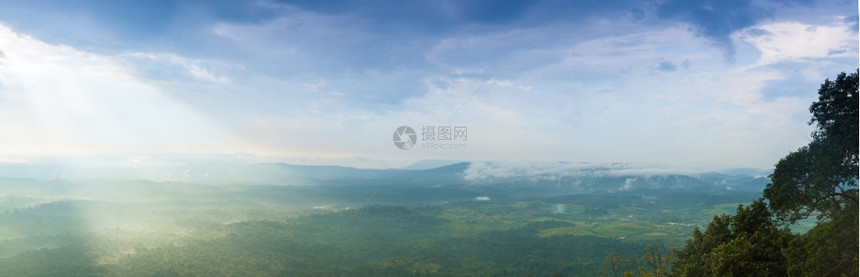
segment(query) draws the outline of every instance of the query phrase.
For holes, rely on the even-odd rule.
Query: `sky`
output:
[[[715,1],[629,0],[593,1],[233,1],[91,1],[0,1],[0,162],[25,162],[98,160],[127,165],[206,160],[339,165],[372,168],[403,167],[422,160],[529,162],[620,162],[662,164],[707,164],[735,167],[770,168],[783,156],[810,142],[809,109],[823,80],[858,68],[858,9],[856,1]],[[409,126],[415,133],[414,146],[404,150],[394,144],[399,126]],[[461,130],[460,136],[444,139],[446,131]]]

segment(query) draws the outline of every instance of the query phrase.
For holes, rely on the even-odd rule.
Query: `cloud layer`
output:
[[[616,1],[585,3],[578,1],[538,1],[507,5],[477,1],[418,2],[400,6],[354,1],[323,3],[298,1],[156,2],[135,7],[86,1],[55,7],[37,2],[12,2],[0,15],[0,129],[9,130],[1,139],[0,157],[7,160],[23,157],[137,153],[248,153],[266,161],[337,164],[373,167],[398,167],[426,159],[524,161],[563,161],[675,163],[695,161],[736,166],[769,167],[785,154],[808,142],[807,109],[823,79],[857,68],[857,3],[820,1],[809,3],[754,1]],[[400,126],[468,126],[470,136],[465,148],[404,151],[393,146],[391,133]],[[69,22],[48,19],[63,15]]]

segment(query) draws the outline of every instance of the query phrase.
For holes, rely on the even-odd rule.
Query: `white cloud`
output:
[[[0,127],[5,132],[0,138],[0,144],[4,145],[0,154],[6,156],[39,156],[88,155],[106,153],[152,152],[205,152],[238,142],[214,124],[165,94],[158,87],[138,79],[117,58],[85,52],[66,46],[51,45],[18,33],[4,26],[0,26],[0,48],[5,54],[0,65]]]
[[[158,75],[156,79],[166,79],[181,78],[182,75],[190,76],[197,80],[221,83],[226,83],[230,81],[230,77],[223,72],[232,67],[241,67],[239,66],[232,66],[222,62],[208,61],[197,59],[191,59],[182,57],[175,54],[167,53],[146,53],[136,52],[123,55],[123,57],[127,58],[135,68],[144,69],[143,74]],[[173,67],[178,67],[178,69],[172,68]]]
[[[446,77],[430,75],[426,80],[427,94],[410,98],[399,107],[389,110],[382,117],[370,116],[364,130],[388,135],[397,126],[405,124],[464,124],[470,126],[470,143],[467,151],[399,153],[388,141],[377,149],[352,150],[363,155],[372,152],[391,159],[427,159],[434,158],[476,160],[589,161],[596,162],[654,162],[703,161],[757,167],[769,167],[787,152],[806,143],[809,129],[802,118],[808,105],[814,98],[814,90],[803,96],[781,96],[765,99],[761,91],[768,83],[788,78],[775,68],[733,67],[724,64],[720,51],[701,47],[706,41],[683,29],[671,28],[662,31],[601,38],[577,42],[567,48],[533,52],[542,55],[554,51],[567,58],[547,62],[540,66],[519,67],[523,56],[493,61],[502,68],[524,69],[508,78],[497,77],[492,69],[484,69],[479,76]],[[668,73],[657,70],[659,63],[668,59],[691,65]],[[509,168],[497,168],[500,174],[518,172]]]
[[[214,23],[207,31],[214,43],[224,43],[222,55],[134,52],[111,57],[39,42],[30,38],[5,39],[0,48],[8,57],[0,59],[0,106],[11,108],[0,119],[0,127],[8,127],[9,135],[0,139],[26,145],[58,145],[55,139],[84,141],[91,135],[103,141],[92,143],[93,151],[124,151],[143,144],[169,152],[187,144],[206,152],[241,149],[286,160],[361,166],[402,166],[423,159],[532,161],[653,162],[703,161],[767,168],[786,153],[807,142],[806,108],[814,98],[814,88],[804,95],[762,94],[769,84],[794,79],[788,71],[801,70],[806,82],[817,83],[836,73],[820,60],[856,55],[856,40],[845,42],[846,26],[773,23],[743,31],[735,38],[750,42],[738,50],[738,66],[726,65],[719,50],[684,26],[636,26],[630,22],[599,22],[600,31],[590,30],[594,22],[564,23],[482,32],[463,31],[444,34],[377,34],[364,22],[346,15],[324,15],[278,6],[283,15],[260,23]],[[400,125],[468,125],[470,136],[468,148],[462,151],[403,151],[394,147],[390,135]],[[782,68],[756,63],[760,53],[765,62],[804,60],[805,65]],[[239,147],[233,137],[223,133],[243,137]],[[806,39],[798,44],[790,40],[794,36]],[[189,143],[196,140],[220,145]]]
[[[808,129],[803,120],[796,120],[797,115],[805,113],[810,97],[778,97],[774,99],[764,99],[761,90],[770,82],[787,78],[777,70],[745,67],[734,68],[724,64],[719,51],[701,46],[708,42],[683,29],[670,28],[658,31],[610,36],[574,42],[571,46],[533,53],[560,52],[564,59],[549,61],[540,66],[521,67],[519,62],[523,57],[494,61],[502,68],[525,68],[509,79],[491,78],[483,83],[481,77],[446,79],[443,87],[432,86],[428,95],[410,100],[407,107],[420,109],[465,103],[456,118],[467,119],[476,130],[475,146],[469,149],[478,160],[603,161],[646,161],[661,162],[684,161],[708,161],[720,163],[741,163],[746,166],[768,167],[788,149],[793,149],[805,143]],[[667,59],[690,65],[670,73],[658,71],[658,64]],[[738,161],[737,151],[744,151],[745,160]],[[492,71],[483,73],[492,76]]]
[[[785,22],[773,23],[757,26],[736,33],[736,38],[749,43],[761,51],[761,58],[760,63],[766,64],[778,62],[784,60],[799,60],[812,58],[841,57],[856,57],[858,50],[857,32],[849,25],[844,22],[832,25],[811,25],[798,22]]]
[[[619,190],[624,191],[631,190],[633,187],[636,181],[636,178],[627,178],[624,183],[619,189]]]
[[[692,175],[710,172],[718,172],[730,169],[729,166],[716,164],[696,162],[670,163],[627,163],[549,162],[529,161],[517,162],[495,161],[477,161],[471,163],[463,174],[465,180],[474,182],[491,181],[495,179],[524,178],[531,180],[541,179],[546,180],[556,180],[563,177],[604,176],[641,176],[646,178],[653,176],[681,174],[682,175]],[[630,189],[635,183],[635,178],[628,178],[620,189]]]

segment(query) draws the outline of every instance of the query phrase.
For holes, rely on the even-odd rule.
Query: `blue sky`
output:
[[[333,164],[364,167],[401,167],[425,159],[479,160],[483,161],[689,163],[769,169],[782,156],[809,142],[808,109],[822,80],[858,68],[857,1],[403,1],[0,1],[0,131],[0,160],[17,162],[104,157],[127,163],[157,163],[164,156],[235,156],[239,161],[278,161],[303,164]],[[403,124],[420,130],[421,126],[467,126],[468,138],[459,149],[397,149],[392,142],[392,132]]]

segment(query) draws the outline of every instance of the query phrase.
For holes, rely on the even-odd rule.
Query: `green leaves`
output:
[[[817,128],[812,135],[814,141],[779,160],[771,177],[772,183],[767,186],[764,193],[776,215],[781,219],[791,223],[815,213],[819,213],[819,219],[830,218],[850,204],[857,205],[858,144],[858,72],[848,75],[843,72],[837,76],[835,81],[825,80],[819,91],[819,100],[811,105],[810,110],[812,117],[810,124],[815,123]]]
[[[844,142],[848,153],[853,153],[855,166],[857,155],[857,143],[850,144],[851,141],[856,142],[858,138],[858,95],[858,72],[848,75],[843,72],[837,76],[835,81],[826,80],[821,86],[819,90],[819,101],[813,103],[810,107],[810,111],[813,116],[809,124],[817,123],[817,130],[813,133],[817,139],[827,140],[828,139]]]
[[[724,215],[716,216],[704,233],[695,230],[692,239],[688,241],[684,249],[677,253],[679,260],[673,267],[674,274],[680,276],[737,276],[741,275],[758,276],[785,276],[786,259],[782,254],[782,250],[794,236],[786,229],[778,229],[768,208],[761,200],[756,200],[747,207],[739,206],[736,215],[732,216]]]
[[[858,71],[852,74],[839,74],[835,81],[826,80],[819,90],[819,99],[811,105],[812,120],[808,123],[817,125],[812,135],[813,141],[786,156],[779,161],[763,194],[768,203],[763,198],[746,207],[739,207],[736,216],[716,216],[704,233],[695,230],[692,238],[678,254],[679,260],[673,269],[678,276],[857,276],[858,272],[858,94]],[[786,228],[777,228],[782,223],[792,223],[816,213],[820,223],[806,234],[794,235]]]
[[[857,254],[858,236],[858,216],[855,208],[854,210],[846,210],[837,215],[830,221],[821,223],[805,234],[792,241],[790,249],[786,253],[790,261],[787,273],[792,276],[858,276],[858,258]]]

